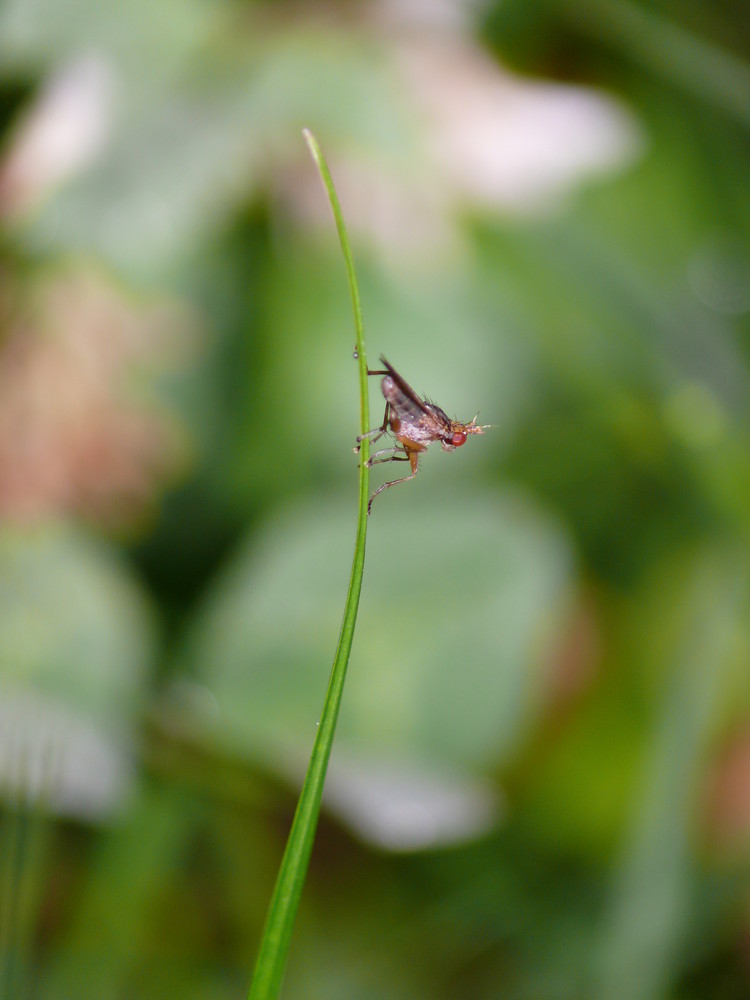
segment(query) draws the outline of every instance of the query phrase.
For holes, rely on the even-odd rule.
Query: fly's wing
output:
[[[387,397],[397,417],[419,432],[415,437],[421,440],[433,440],[441,436],[446,430],[450,430],[450,421],[441,409],[427,400],[420,398],[414,390],[381,354],[380,360],[387,370],[399,393]]]
[[[419,411],[428,416],[432,416],[424,400],[422,400],[412,388],[386,359],[382,354],[380,360],[403,395],[409,399]]]

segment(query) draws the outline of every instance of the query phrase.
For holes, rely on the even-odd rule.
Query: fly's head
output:
[[[485,430],[493,425],[476,425],[476,416],[467,425],[458,421],[447,420],[448,426],[445,433],[441,438],[441,446],[444,451],[452,451],[466,443],[468,436],[474,434],[484,435]]]

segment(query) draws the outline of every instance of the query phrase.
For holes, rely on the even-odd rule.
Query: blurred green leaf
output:
[[[112,731],[128,726],[142,703],[154,656],[153,618],[145,598],[124,562],[110,547],[79,530],[60,524],[22,529],[6,524],[0,534],[0,659],[4,689],[28,690],[54,699]]]
[[[142,592],[123,561],[108,546],[65,524],[41,526],[24,530],[6,523],[0,534],[0,685],[5,722],[1,749],[6,782],[31,786],[63,811],[86,814],[110,807],[123,791],[128,744],[143,705],[154,654],[153,618]]]
[[[388,495],[374,511],[367,580],[338,738],[338,755],[351,750],[388,759],[431,763],[436,766],[491,768],[519,747],[540,706],[541,671],[570,580],[571,564],[567,543],[557,528],[517,497],[459,499],[455,491],[410,498],[405,487],[400,495]],[[261,548],[248,544],[216,585],[187,640],[184,657],[192,673],[214,693],[218,705],[216,740],[277,767],[305,752],[314,733],[347,569],[348,513],[337,504],[322,508],[313,501],[307,507],[284,515],[266,530]]]
[[[189,55],[194,54],[217,21],[217,14],[227,9],[227,4],[205,3],[200,0],[162,0],[157,6],[145,0],[134,0],[125,7],[112,0],[77,0],[72,4],[58,0],[7,0],[0,10],[0,62],[7,68],[56,66],[83,53],[109,53],[127,78],[129,95],[142,96],[144,85],[152,87],[169,79]]]

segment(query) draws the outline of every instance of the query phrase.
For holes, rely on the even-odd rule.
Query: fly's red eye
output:
[[[467,441],[467,434],[464,432],[455,432],[452,436],[451,440],[452,446],[457,447],[461,446]]]

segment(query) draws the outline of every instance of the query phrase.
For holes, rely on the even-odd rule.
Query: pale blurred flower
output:
[[[559,200],[590,179],[622,169],[642,151],[642,137],[634,119],[621,103],[591,88],[527,79],[510,74],[471,40],[452,35],[431,37],[417,36],[402,38],[393,50],[410,98],[421,118],[428,155],[448,200],[511,213],[541,214],[555,207]]]
[[[340,748],[329,766],[324,794],[325,805],[345,825],[365,842],[381,849],[404,852],[443,848],[482,836],[499,823],[504,816],[504,798],[501,790],[488,780],[463,774],[450,774],[441,768],[364,757]],[[289,767],[289,777],[298,780],[299,767]]]
[[[354,151],[350,147],[328,152],[349,224],[375,241],[387,259],[408,260],[456,256],[465,249],[464,215],[467,209],[497,216],[534,217],[557,211],[574,192],[589,182],[624,170],[642,154],[646,141],[634,116],[622,102],[593,88],[525,78],[506,71],[473,37],[466,8],[447,1],[402,5],[383,0],[365,8],[368,35],[377,37],[393,67],[403,115],[409,125],[412,145],[394,157],[391,149]],[[317,180],[301,158],[291,172],[280,172],[284,204],[303,217],[321,219],[328,209],[319,193]]]
[[[115,737],[95,721],[38,692],[4,687],[0,710],[0,794],[11,801],[35,804],[57,814],[92,819],[108,814],[121,805],[133,782],[134,763]]]
[[[135,377],[145,382],[155,369],[173,366],[184,346],[176,337],[187,330],[185,315],[174,305],[136,306],[102,279],[89,272],[67,270],[35,284],[23,307],[10,304],[6,333],[0,346],[0,514],[26,519],[48,514],[82,514],[108,523],[126,521],[148,504],[159,487],[184,461],[184,441],[176,423],[133,386]]]
[[[112,78],[105,61],[90,55],[65,66],[50,78],[19,124],[7,155],[0,165],[0,215],[14,219],[33,207],[52,190],[87,166],[95,157],[106,141],[111,121],[113,97]]]

